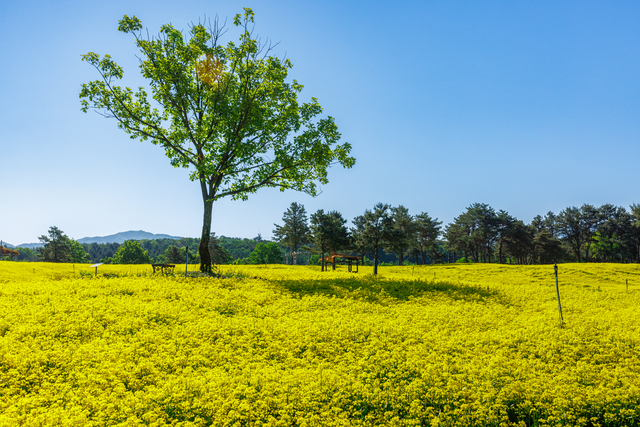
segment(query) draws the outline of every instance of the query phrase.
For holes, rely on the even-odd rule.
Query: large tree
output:
[[[177,264],[182,262],[186,259],[180,253],[180,252],[177,246],[173,245],[171,245],[165,250],[164,255],[166,263],[173,264]]]
[[[273,231],[274,240],[289,248],[293,252],[297,252],[301,245],[308,243],[310,231],[308,224],[306,211],[303,205],[293,202],[284,214],[282,219],[283,225],[274,224],[275,228]],[[297,264],[297,256],[293,256],[293,264]]]
[[[71,239],[69,240],[70,258],[70,262],[77,263],[87,263],[91,262],[91,258],[82,245],[75,240]]]
[[[393,221],[393,224],[389,239],[385,247],[385,251],[387,249],[395,254],[398,259],[398,264],[403,267],[404,263],[404,257],[408,252],[413,242],[414,232],[414,224],[413,217],[409,213],[407,208],[402,205],[391,208],[391,217]]]
[[[377,275],[377,271],[379,259],[379,250],[382,246],[387,245],[392,236],[393,230],[393,220],[391,216],[391,207],[387,204],[377,203],[372,210],[366,210],[364,215],[357,217],[352,221],[355,226],[352,230],[353,238],[357,246],[373,253],[374,263],[373,275]]]
[[[493,208],[486,204],[474,203],[467,208],[466,212],[455,218],[453,223],[448,225],[445,229],[445,236],[447,240],[447,245],[450,250],[464,253],[466,257],[471,256],[474,262],[489,262],[495,241],[497,237],[496,222],[496,214]]]
[[[495,217],[495,226],[498,257],[498,261],[501,265],[503,262],[503,247],[505,242],[512,234],[516,233],[516,223],[517,219],[503,210],[499,210]]]
[[[231,262],[232,258],[228,250],[223,247],[215,233],[211,233],[210,237],[209,250],[210,255],[213,263],[218,264],[225,264]]]
[[[123,78],[123,71],[109,55],[101,57],[95,53],[84,54],[82,58],[96,68],[103,79],[83,84],[80,94],[84,113],[91,108],[117,120],[118,126],[135,139],[146,140],[163,147],[173,166],[191,169],[190,179],[200,184],[204,208],[203,224],[199,249],[202,271],[211,272],[209,248],[213,202],[224,197],[244,200],[252,193],[263,187],[298,190],[316,196],[318,184],[327,184],[327,168],[336,163],[348,168],[356,162],[349,154],[352,147],[347,143],[339,145],[340,134],[332,117],[315,119],[323,111],[316,98],[306,103],[299,103],[298,95],[304,87],[296,81],[287,82],[288,70],[293,66],[289,60],[271,56],[273,45],[263,43],[253,33],[254,13],[246,7],[243,15],[236,15],[233,22],[241,31],[239,42],[222,45],[220,39],[225,32],[224,26],[195,24],[190,27],[190,39],[169,24],[163,26],[157,37],[143,37],[141,20],[126,15],[119,22],[118,30],[133,35],[140,52],[140,66],[142,74],[149,82],[154,102],[150,100],[145,89],[141,87],[136,91],[115,85],[116,81]]]
[[[70,241],[69,237],[65,235],[63,231],[55,226],[51,226],[48,231],[48,235],[43,235],[38,238],[43,245],[42,247],[38,248],[39,257],[40,257],[42,261],[49,262],[66,262],[70,261],[72,255]]]
[[[138,240],[127,240],[120,246],[114,255],[112,261],[115,264],[151,264],[152,260],[147,251],[142,248]]]
[[[422,263],[426,265],[427,254],[431,254],[430,256],[434,262],[436,258],[431,256],[440,252],[439,251],[437,240],[441,232],[441,228],[442,222],[432,218],[428,213],[424,212],[414,216],[414,245],[422,257]]]
[[[283,262],[282,252],[277,243],[273,242],[259,242],[256,246],[252,253],[250,254],[249,259],[250,264],[278,264]]]
[[[596,231],[600,223],[597,211],[592,205],[584,204],[581,208],[573,207],[564,208],[556,218],[556,229],[561,238],[569,244],[578,262],[582,262],[582,249],[585,248],[585,257],[588,261],[591,244]]]
[[[346,226],[346,221],[339,212],[335,211],[325,212],[321,209],[311,215],[311,233],[312,241],[315,246],[315,250],[321,254],[321,271],[326,271],[326,263],[324,258],[325,254],[334,251],[338,251],[350,245],[350,240],[349,231]]]
[[[630,205],[631,215],[630,221],[629,238],[630,246],[633,257],[636,262],[640,263],[640,204],[634,204]]]

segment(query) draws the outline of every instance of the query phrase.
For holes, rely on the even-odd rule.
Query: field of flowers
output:
[[[342,269],[321,273],[316,266],[222,266],[227,278],[184,278],[178,265],[175,276],[151,276],[151,266],[100,266],[97,279],[87,265],[6,262],[0,262],[0,426],[134,426],[138,425],[311,426],[329,425],[454,426],[640,426],[640,266],[615,264],[562,264],[558,268],[565,326],[560,327],[552,266],[450,265],[382,268],[377,278],[365,267],[356,275]]]

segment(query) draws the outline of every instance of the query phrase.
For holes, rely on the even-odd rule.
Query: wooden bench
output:
[[[171,264],[152,264],[153,272],[155,274],[157,270],[162,273],[173,273],[173,271],[175,267],[175,265]]]

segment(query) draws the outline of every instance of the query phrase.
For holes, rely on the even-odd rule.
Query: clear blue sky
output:
[[[301,98],[317,97],[326,114],[334,117],[345,141],[351,142],[357,163],[353,170],[332,169],[322,194],[314,199],[301,193],[264,189],[245,202],[226,200],[215,203],[213,229],[218,235],[267,238],[291,202],[303,203],[310,214],[320,208],[339,211],[349,220],[380,202],[406,206],[413,215],[425,211],[448,224],[474,202],[487,203],[528,222],[536,215],[580,205],[610,203],[625,207],[640,200],[638,183],[640,151],[640,2],[573,2],[340,1],[111,1],[107,2],[3,0],[0,7],[0,238],[13,244],[34,242],[54,224],[74,239],[138,229],[181,236],[199,237],[202,223],[202,202],[198,185],[188,180],[186,170],[173,169],[159,147],[128,138],[113,121],[92,113],[81,113],[78,95],[82,83],[99,78],[95,69],[80,60],[83,53],[110,54],[125,70],[124,86],[146,85],[139,75],[133,38],[117,31],[118,20],[125,14],[138,16],[153,35],[168,21],[181,30],[205,16],[231,19],[246,5],[256,12],[256,33],[280,43],[275,54],[287,56],[295,64],[290,75],[305,86]],[[226,41],[237,37],[231,30]]]

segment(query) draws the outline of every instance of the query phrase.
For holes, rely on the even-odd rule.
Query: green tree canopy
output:
[[[346,221],[339,212],[335,211],[324,212],[321,208],[311,216],[311,233],[316,252],[320,253],[322,258],[322,271],[326,270],[324,255],[329,252],[334,251],[338,251],[350,245],[349,237],[349,231],[345,225]]]
[[[259,242],[256,246],[252,253],[250,254],[249,261],[252,264],[279,264],[283,262],[282,252],[277,243],[271,242]]]
[[[355,227],[352,231],[353,238],[357,246],[367,251],[373,253],[374,261],[374,270],[373,274],[377,275],[379,256],[379,250],[382,246],[387,245],[392,237],[394,223],[391,214],[391,207],[387,204],[377,203],[372,210],[366,210],[364,215],[354,218],[353,223]]]
[[[37,250],[26,248],[24,248],[20,247],[15,249],[21,254],[17,256],[15,258],[16,261],[24,261],[33,262],[38,261],[38,254]]]
[[[398,263],[400,266],[404,265],[404,257],[408,252],[414,239],[415,226],[413,218],[409,213],[407,208],[401,205],[397,207],[391,208],[391,217],[393,221],[393,224],[389,238],[385,246],[385,250],[389,250],[395,254],[398,259]]]
[[[77,263],[91,263],[91,258],[84,248],[80,243],[75,240],[71,239],[69,242],[70,252],[70,262]]]
[[[166,262],[166,263],[173,264],[178,264],[185,261],[185,257],[181,255],[180,250],[175,245],[171,245],[165,250],[164,254]]]
[[[253,34],[254,12],[246,7],[243,15],[236,15],[232,23],[242,31],[238,43],[220,44],[225,26],[196,24],[190,26],[189,37],[169,24],[163,25],[157,37],[143,38],[141,21],[135,17],[124,16],[119,22],[118,30],[133,35],[140,52],[140,67],[143,77],[149,81],[154,102],[150,100],[145,88],[132,89],[115,85],[124,76],[123,69],[108,55],[101,57],[92,51],[82,58],[97,69],[102,79],[83,84],[80,94],[83,112],[93,109],[117,120],[118,126],[134,139],[147,140],[162,147],[174,167],[182,167],[191,169],[190,179],[200,184],[204,206],[203,224],[199,250],[203,271],[211,272],[209,247],[213,201],[226,197],[243,200],[262,187],[293,189],[316,195],[318,185],[327,183],[327,168],[336,163],[348,168],[356,162],[349,154],[352,147],[347,143],[339,144],[340,134],[332,117],[316,119],[323,111],[316,98],[302,104],[297,99],[303,87],[299,82],[287,80],[292,64],[289,60],[271,56],[273,45],[263,43]]]
[[[147,252],[141,247],[139,242],[134,240],[127,240],[117,250],[113,257],[113,263],[118,264],[149,264],[153,262]]]
[[[310,235],[310,230],[308,225],[307,214],[303,205],[293,202],[284,214],[282,220],[284,221],[282,226],[274,224],[275,228],[273,231],[274,240],[289,248],[293,252],[297,251],[301,245],[308,243]],[[294,265],[297,261],[297,257],[293,257]]]
[[[41,260],[47,262],[68,262],[71,258],[71,252],[70,239],[57,227],[53,226],[49,228],[48,235],[43,235],[38,238],[43,245],[43,247],[38,248],[38,253]]]
[[[582,208],[572,207],[568,207],[561,211],[556,220],[556,225],[558,232],[562,239],[569,244],[578,262],[582,262],[582,249],[591,239],[591,218],[592,206],[584,204]]]
[[[439,249],[437,240],[441,232],[441,226],[442,222],[432,218],[427,212],[422,212],[414,217],[413,225],[414,227],[414,246],[419,252],[422,257],[423,264],[426,264],[427,254],[435,263],[435,260],[439,254]]]
[[[497,237],[497,223],[495,210],[486,204],[474,203],[467,208],[466,212],[455,218],[454,223],[447,225],[445,232],[445,236],[447,240],[447,247],[451,250],[464,253],[467,258],[472,258],[474,262],[489,262],[494,248],[493,247]]]
[[[213,263],[218,264],[226,264],[231,262],[232,258],[228,250],[224,248],[219,240],[215,235],[215,233],[211,233],[209,245],[209,250],[211,257]]]

